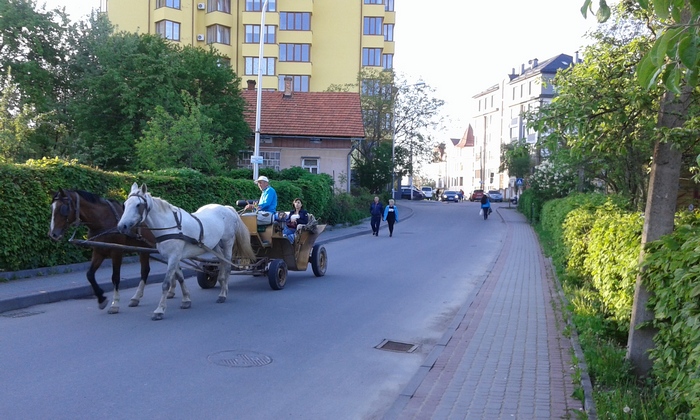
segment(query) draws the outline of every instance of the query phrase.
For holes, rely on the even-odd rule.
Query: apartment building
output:
[[[516,179],[505,172],[500,171],[501,159],[501,145],[510,143],[515,140],[524,139],[531,144],[537,143],[537,132],[527,128],[527,122],[523,117],[524,112],[533,111],[552,100],[556,93],[550,82],[558,71],[569,67],[579,61],[577,53],[575,57],[565,54],[561,54],[541,62],[535,58],[526,64],[522,64],[519,69],[514,68],[506,78],[472,97],[470,107],[472,116],[470,125],[465,132],[465,139],[471,129],[473,134],[473,141],[452,142],[454,150],[448,150],[448,156],[462,161],[450,164],[453,169],[451,177],[465,180],[465,192],[475,189],[500,190],[507,199],[517,193]]]
[[[108,0],[106,7],[109,20],[121,31],[156,34],[183,45],[212,46],[230,59],[228,63],[242,80],[243,89],[248,79],[257,77],[259,64],[262,68],[262,89],[283,91],[285,77],[292,77],[294,92],[322,92],[332,85],[355,84],[361,68],[393,69],[395,12],[393,0],[269,0],[264,16],[265,28],[261,29],[263,0]],[[259,62],[261,36],[264,42],[262,63]]]

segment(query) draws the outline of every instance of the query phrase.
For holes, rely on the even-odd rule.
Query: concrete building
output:
[[[395,12],[393,0],[269,0],[265,20],[262,88],[266,90],[284,91],[284,77],[292,77],[294,92],[323,92],[332,85],[355,84],[361,68],[393,69]],[[242,89],[252,76],[257,76],[263,0],[107,0],[106,9],[110,21],[121,31],[157,34],[183,45],[212,46],[230,59],[229,63],[242,80]]]
[[[451,178],[463,179],[466,193],[475,189],[498,190],[504,194],[504,198],[509,198],[517,193],[516,180],[506,172],[500,171],[501,159],[501,145],[508,144],[515,140],[524,139],[531,144],[535,144],[537,140],[537,133],[527,128],[523,115],[526,111],[534,111],[554,98],[555,92],[551,82],[557,71],[568,68],[578,61],[578,53],[575,57],[565,54],[560,54],[542,62],[536,59],[530,60],[527,65],[522,64],[519,69],[514,68],[506,78],[472,97],[470,105],[471,122],[462,140],[452,142],[452,151],[448,150],[448,159],[460,161],[447,164],[452,170]],[[466,142],[469,130],[473,130],[473,141]]]

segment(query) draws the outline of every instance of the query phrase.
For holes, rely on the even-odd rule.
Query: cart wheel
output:
[[[327,253],[325,247],[319,244],[315,244],[312,250],[311,257],[311,264],[314,275],[318,277],[324,276],[326,272],[328,261],[327,257]]]
[[[276,259],[271,261],[268,272],[268,278],[270,287],[274,290],[280,290],[284,288],[286,282],[288,270],[286,264],[282,259]]]
[[[216,286],[218,274],[218,269],[217,271],[197,272],[197,281],[199,285],[202,289],[208,289],[212,288]]]

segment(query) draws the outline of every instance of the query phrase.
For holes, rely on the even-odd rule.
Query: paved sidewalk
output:
[[[561,334],[566,324],[560,311],[561,300],[545,261],[535,233],[522,214],[500,207],[492,222],[507,222],[509,229],[503,248],[491,270],[454,320],[450,328],[428,357],[419,371],[384,418],[389,419],[548,419],[579,418],[572,411],[583,411],[583,403],[573,398],[571,341]]]

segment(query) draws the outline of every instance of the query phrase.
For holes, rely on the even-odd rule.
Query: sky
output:
[[[583,35],[597,26],[594,17],[583,18],[580,12],[584,0],[394,0],[396,13],[394,69],[411,84],[421,80],[436,90],[435,96],[446,101],[443,113],[448,122],[446,130],[437,136],[461,137],[469,122],[469,103],[473,96],[502,80],[514,69],[537,57],[540,62],[562,53],[572,55],[589,41]],[[77,20],[89,14],[92,8],[99,8],[101,0],[37,0],[38,6],[46,2],[47,8],[64,7],[72,19]]]

